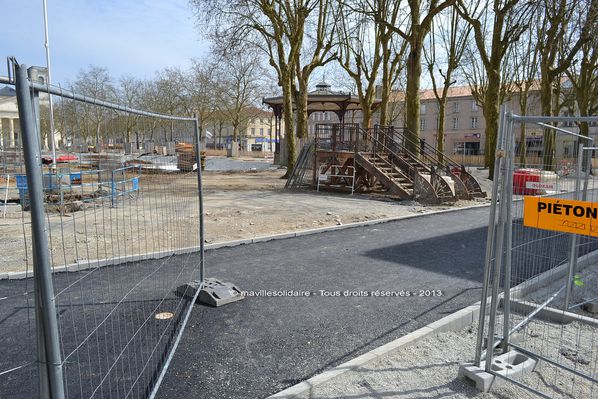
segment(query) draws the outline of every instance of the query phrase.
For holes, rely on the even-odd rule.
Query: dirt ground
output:
[[[213,243],[376,219],[426,213],[437,210],[478,204],[487,200],[461,201],[454,205],[424,206],[412,201],[398,201],[380,196],[375,198],[370,195],[288,190],[284,189],[283,169],[225,172],[208,171],[203,174],[205,209],[205,243]],[[88,260],[109,258],[196,246],[198,242],[199,211],[196,198],[196,179],[194,174],[179,175],[143,175],[140,182],[140,193],[120,200],[115,207],[107,201],[83,205],[79,210],[67,212],[63,215],[55,211],[48,214],[53,264],[57,266]],[[22,212],[19,204],[9,204],[4,217],[0,208],[0,246],[4,254],[0,261],[0,273],[21,271],[31,267],[29,212]]]

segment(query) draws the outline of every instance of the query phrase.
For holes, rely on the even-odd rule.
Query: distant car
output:
[[[42,156],[42,164],[45,165],[51,165],[53,162],[53,160],[51,156]]]
[[[77,157],[73,155],[62,155],[56,158],[56,160],[57,163],[65,163],[69,162],[78,161],[78,157]]]

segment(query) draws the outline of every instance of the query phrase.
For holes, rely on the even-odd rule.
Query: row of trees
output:
[[[562,100],[562,83],[565,77],[570,80],[576,109],[582,116],[596,113],[598,105],[597,50],[596,36],[590,34],[598,29],[598,0],[293,0],[191,0],[198,21],[223,55],[250,47],[257,50],[273,70],[284,99],[285,136],[292,137],[295,125],[298,138],[307,133],[307,87],[314,70],[332,64],[338,65],[353,82],[364,112],[363,123],[368,125],[372,117],[370,110],[378,88],[381,99],[380,121],[383,125],[389,121],[391,91],[398,87],[404,88],[406,125],[416,144],[420,129],[420,93],[422,78],[430,79],[439,105],[439,119],[443,121],[449,88],[462,78],[469,83],[476,101],[481,105],[486,122],[486,162],[492,178],[500,106],[512,92],[520,92],[521,113],[527,113],[526,94],[539,83],[542,111],[543,115],[558,115],[567,101]],[[545,164],[554,163],[555,133],[546,132],[544,144]],[[295,140],[286,140],[290,168],[295,156]],[[443,149],[443,133],[439,131],[437,147]],[[587,125],[582,125],[582,133],[587,131]],[[411,151],[418,152],[415,144]]]
[[[159,72],[151,79],[143,80],[129,75],[114,79],[106,68],[93,66],[81,71],[73,82],[67,85],[72,91],[89,97],[110,101],[129,107],[168,115],[197,116],[202,141],[208,126],[232,126],[233,141],[237,141],[249,119],[255,116],[255,105],[259,103],[269,82],[263,67],[256,55],[245,52],[241,54],[229,54],[225,56],[212,54],[202,59],[193,59],[188,69],[166,68]],[[148,140],[172,141],[173,135],[177,135],[175,124],[169,121],[142,117],[130,113],[110,111],[101,107],[68,100],[60,100],[55,106],[55,124],[62,137],[63,142],[83,141],[97,145],[116,134],[127,142],[138,142]]]

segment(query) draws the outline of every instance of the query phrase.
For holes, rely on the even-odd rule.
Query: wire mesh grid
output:
[[[567,205],[558,209],[564,214],[573,211],[566,200],[583,200],[591,208],[597,203],[598,187],[595,152],[585,140],[585,150],[563,151],[563,142],[570,137],[564,130],[555,135],[556,148],[552,159],[536,154],[520,154],[513,138],[513,124],[531,122],[503,115],[503,123],[505,159],[500,165],[500,200],[495,203],[497,222],[491,238],[494,247],[487,265],[497,284],[503,292],[493,297],[500,306],[492,307],[484,319],[483,331],[487,332],[486,337],[496,348],[487,355],[485,343],[478,341],[483,368],[501,378],[528,389],[542,397],[580,397],[589,398],[598,397],[596,378],[598,326],[596,315],[587,311],[587,305],[597,298],[598,250],[598,238],[590,235],[576,235],[561,231],[541,229],[524,224],[525,198],[539,198]],[[574,121],[568,119],[564,124],[571,130]],[[552,130],[544,134],[556,134]],[[488,338],[493,332],[493,339]]]
[[[34,300],[34,287],[31,279],[8,282],[9,273],[19,272],[24,275],[32,275],[31,251],[25,250],[31,246],[31,221],[29,212],[24,211],[20,203],[20,191],[18,187],[17,179],[21,180],[25,173],[18,124],[9,131],[5,129],[0,132],[2,136],[0,154],[0,247],[2,251],[0,258],[0,327],[0,346],[2,354],[0,361],[0,398],[9,397],[3,387],[10,385],[18,387],[25,381],[38,381]],[[32,384],[31,391],[32,397],[38,397],[37,384]]]
[[[97,99],[67,96],[65,91],[54,88],[56,137],[59,144],[55,160],[47,147],[41,149],[45,225],[50,255],[65,397],[147,397],[152,395],[190,311],[193,294],[176,288],[200,278],[201,179],[197,167],[196,123],[192,118],[171,119],[110,105]],[[11,252],[1,266],[13,277],[30,277],[17,280],[9,279],[1,280],[0,309],[0,341],[3,355],[0,361],[0,397],[38,397],[38,388],[38,364],[43,363],[36,350],[36,311],[33,296],[30,228],[27,224],[29,187],[26,178],[18,190],[16,180],[9,184],[22,221],[3,225],[3,237],[13,237],[16,243],[4,249]],[[47,126],[42,119],[38,126]]]

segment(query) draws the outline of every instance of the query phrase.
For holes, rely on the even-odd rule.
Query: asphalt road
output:
[[[489,207],[417,217],[368,227],[361,227],[288,239],[206,251],[207,276],[233,282],[242,289],[259,294],[218,309],[195,305],[188,325],[158,394],[159,398],[263,398],[426,325],[479,300],[480,295]],[[92,392],[98,397],[146,397],[146,387],[153,383],[178,330],[178,323],[189,303],[175,295],[172,288],[193,278],[198,260],[196,253],[149,261],[136,262],[77,273],[58,273],[53,275],[63,352],[69,354],[63,369],[70,397],[88,397]],[[0,280],[0,398],[36,397],[37,373],[32,280]],[[564,234],[535,230],[531,233],[515,223],[514,284],[557,264],[567,256],[568,240]],[[176,316],[171,321],[154,319],[154,314],[170,311]],[[581,254],[597,248],[596,241],[587,240],[589,245],[582,245]],[[290,291],[302,292],[303,296],[279,296],[278,291],[288,295]]]
[[[258,398],[265,397],[428,324],[479,300],[482,276],[489,207],[419,217],[385,224],[206,252],[207,276],[235,283],[244,291],[286,290],[309,291],[310,297],[251,297],[218,309],[196,305],[181,342],[159,391],[160,398]],[[409,292],[414,295],[388,297],[374,296],[376,291]]]

